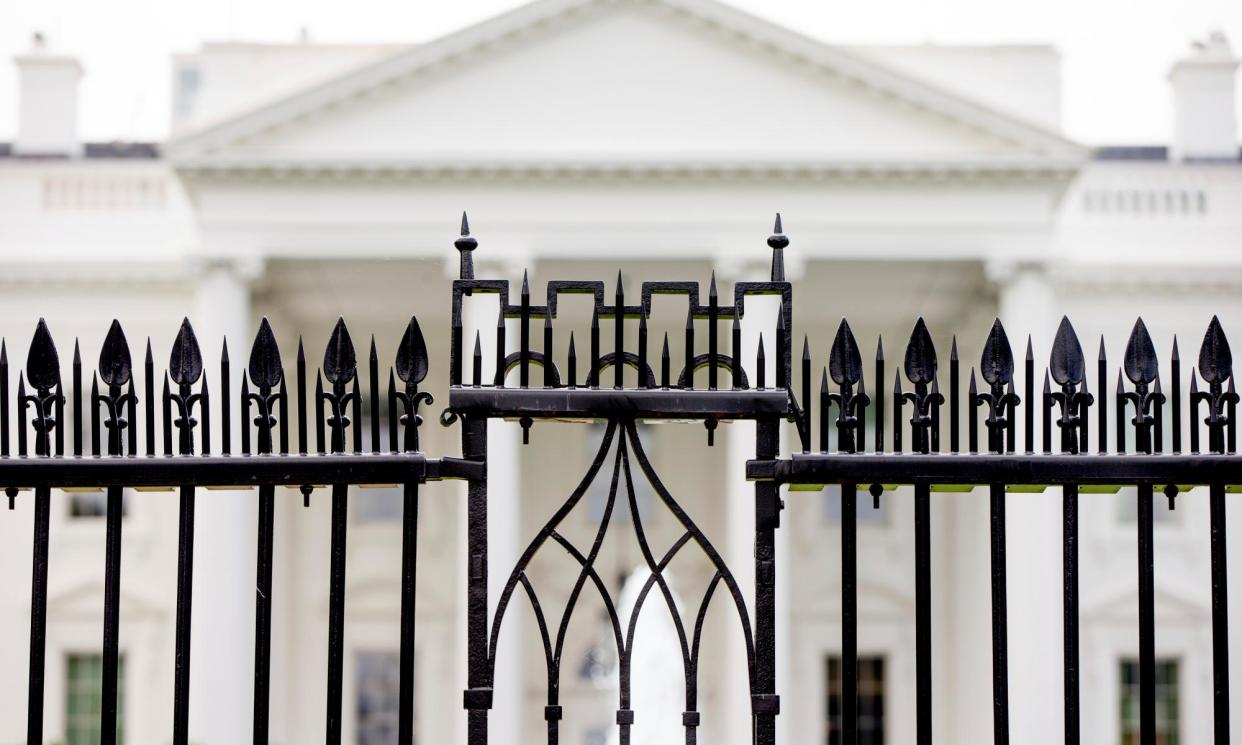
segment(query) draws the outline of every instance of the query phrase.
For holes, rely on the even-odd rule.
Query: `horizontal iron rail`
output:
[[[642,390],[628,389],[533,389],[456,387],[450,389],[449,410],[460,413],[481,413],[492,417],[568,419],[575,418],[699,419],[706,418],[749,420],[774,416],[784,417],[788,409],[788,394],[777,389],[725,391],[665,389]]]
[[[419,453],[374,454],[262,455],[204,456],[0,457],[0,485],[7,488],[101,488],[111,486],[135,487],[215,486],[248,488],[263,485],[289,485],[345,483],[357,485],[399,483],[412,478],[421,482],[450,479],[481,479],[485,470],[484,463],[457,458],[427,458]]]
[[[774,481],[785,484],[869,483],[900,484],[989,484],[993,483],[1047,485],[1075,484],[1102,485],[1175,484],[1179,485],[1242,484],[1242,455],[1137,455],[981,454],[795,454],[788,460],[752,460],[747,463],[747,478],[758,481]]]

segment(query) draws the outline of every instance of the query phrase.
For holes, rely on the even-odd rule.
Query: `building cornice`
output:
[[[175,161],[175,168],[182,176],[199,179],[279,181],[358,180],[428,180],[456,178],[478,181],[549,180],[679,180],[720,179],[826,181],[925,181],[1016,180],[1021,181],[1068,180],[1078,173],[1083,163],[1075,160],[1021,159],[921,161],[784,160],[732,162],[711,160],[695,161],[577,161],[555,162],[484,161],[369,160],[293,160],[222,158],[204,158]]]

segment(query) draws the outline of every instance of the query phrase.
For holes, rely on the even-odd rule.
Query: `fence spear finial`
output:
[[[459,238],[455,240],[454,245],[460,254],[459,279],[475,279],[472,252],[478,247],[478,242],[470,233],[467,213],[463,210]]]
[[[774,282],[782,282],[786,281],[783,251],[789,244],[789,239],[783,232],[781,214],[777,213],[775,219],[773,233],[767,240],[768,246],[773,250],[770,280]]]

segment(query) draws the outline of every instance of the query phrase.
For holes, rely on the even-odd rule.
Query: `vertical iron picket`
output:
[[[253,745],[266,745],[269,739],[272,578],[274,535],[274,486],[265,484],[259,487],[258,500],[256,562],[253,733]],[[272,329],[267,319],[263,317],[252,347],[247,368],[243,373],[243,409],[246,413],[242,422],[243,442],[248,442],[251,425],[256,426],[258,455],[270,455],[273,450],[273,429],[277,423],[273,408],[283,399],[283,394],[272,390],[283,382],[284,375],[278,346]],[[252,422],[249,412],[251,403],[255,405],[256,414]],[[255,387],[248,391],[247,381]]]
[[[175,631],[173,745],[188,745],[188,730],[190,657],[195,517],[195,488],[191,485],[183,485],[180,490]],[[175,423],[179,433],[178,452],[185,457],[193,453],[194,405],[199,404],[206,422],[205,379],[203,390],[198,396],[192,395],[192,385],[203,376],[203,362],[196,337],[187,317],[183,321],[170,355],[169,374],[177,385],[177,394],[170,393],[166,375],[163,400],[165,436],[166,445],[171,437],[170,405],[175,402],[179,411]],[[202,436],[205,450],[208,435],[205,423]]]
[[[120,571],[124,489],[118,486],[108,486],[106,499],[104,615],[100,717],[101,745],[116,745],[117,738],[119,650]],[[132,392],[122,392],[127,382],[132,389],[132,368],[129,348],[120,324],[114,319],[101,350],[98,372],[107,387],[107,393],[98,397],[107,409],[108,451],[110,456],[124,455],[123,429],[134,426],[132,414],[127,419],[123,412],[128,403],[132,408],[135,398]]]

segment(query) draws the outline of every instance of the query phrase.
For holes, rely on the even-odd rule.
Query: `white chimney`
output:
[[[1169,75],[1174,97],[1174,136],[1172,154],[1176,160],[1239,160],[1239,148],[1236,115],[1236,71],[1239,64],[1224,33],[1218,31],[1212,33],[1206,41],[1195,43],[1193,54],[1175,63]]]
[[[41,34],[35,34],[31,50],[15,58],[19,75],[19,115],[18,130],[13,149],[15,155],[58,157],[78,156],[82,150],[77,133],[78,84],[84,72],[76,58],[50,53]]]

